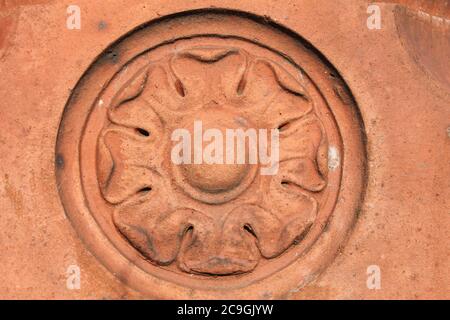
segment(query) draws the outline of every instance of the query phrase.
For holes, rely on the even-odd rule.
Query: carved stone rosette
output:
[[[113,45],[85,74],[68,103],[61,125],[56,154],[57,176],[61,186],[60,193],[69,217],[80,235],[98,258],[123,281],[137,289],[159,297],[201,298],[206,297],[260,298],[279,297],[306,284],[331,262],[353,223],[363,193],[365,162],[363,127],[354,101],[343,80],[317,52],[299,38],[289,35],[283,30],[240,15],[210,12],[170,18],[146,26]],[[173,130],[184,128],[192,133],[194,121],[201,121],[204,129],[215,129],[225,134],[226,129],[279,129],[279,169],[275,175],[260,175],[261,164],[174,164],[171,160]],[[64,161],[69,153],[77,155],[72,162]]]

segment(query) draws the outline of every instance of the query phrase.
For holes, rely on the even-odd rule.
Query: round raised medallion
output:
[[[280,27],[267,24],[258,18],[236,13],[207,11],[188,13],[158,20],[138,29],[111,46],[89,69],[79,82],[66,106],[59,132],[56,151],[56,173],[62,201],[68,216],[80,236],[104,265],[123,281],[136,289],[160,298],[262,298],[281,297],[313,280],[334,258],[352,226],[363,196],[365,171],[364,131],[356,105],[348,88],[338,74],[322,56],[305,41]]]

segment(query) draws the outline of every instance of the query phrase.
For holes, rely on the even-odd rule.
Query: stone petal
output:
[[[287,183],[279,176],[275,176],[270,182],[268,195],[264,198],[262,206],[267,208],[271,208],[271,212],[280,220],[283,227],[279,240],[279,248],[286,248],[296,241],[301,240],[316,218],[317,212],[317,200],[312,196],[294,184]],[[284,171],[284,168],[279,169]]]
[[[253,252],[252,247],[258,247],[264,257],[270,258],[277,255],[280,251],[279,244],[279,238],[282,226],[280,220],[269,212],[257,206],[252,205],[248,205],[234,209],[228,216],[223,229],[223,251],[229,254],[240,255],[243,257],[247,256],[252,257],[251,253]],[[242,250],[236,252],[236,246]]]
[[[156,263],[163,265],[172,264],[179,254],[180,250],[187,250],[181,246],[187,246],[187,248],[194,248],[197,255],[202,255],[201,250],[205,251],[204,244],[207,243],[213,230],[212,222],[209,218],[194,210],[188,209],[180,209],[172,211],[167,211],[163,214],[157,214],[165,210],[160,207],[159,203],[164,196],[159,192],[151,196],[154,201],[148,200],[142,202],[138,202],[127,205],[117,211],[114,217],[114,221],[119,230],[130,242],[135,247],[145,256]],[[181,263],[182,268],[185,265]]]
[[[304,220],[301,213],[297,213],[296,217],[288,219],[285,216],[281,218],[269,211],[254,205],[247,205],[234,209],[228,216],[224,225],[222,236],[223,236],[221,253],[229,259],[236,258],[256,264],[259,255],[255,249],[258,248],[261,255],[268,259],[273,258],[279,255],[289,247],[299,237],[306,231],[312,222]]]
[[[296,120],[297,120],[309,113],[314,109],[312,103],[297,95],[292,94],[285,91],[281,91],[276,97],[269,106],[265,112],[267,119],[270,128],[281,128]]]
[[[103,132],[102,138],[106,146],[110,151],[115,165],[119,165],[122,163],[138,166],[149,166],[158,155],[159,148],[154,141],[158,138],[151,138],[141,134],[137,131],[125,128],[113,127]]]
[[[112,107],[114,108],[125,102],[133,99],[140,95],[145,87],[148,75],[148,65],[140,70],[128,81],[125,84],[119,91],[113,99],[112,102]]]
[[[316,161],[318,151],[321,144],[325,142],[322,130],[322,127],[319,121],[312,113],[306,116],[289,122],[280,127],[280,161],[284,161],[293,158],[307,158]]]
[[[143,99],[136,99],[124,103],[115,108],[109,109],[109,119],[116,124],[136,129],[141,135],[148,136],[148,141],[151,142],[160,141],[163,134],[163,127],[160,119],[151,106]]]
[[[265,111],[267,107],[271,102],[272,99],[277,95],[280,90],[278,83],[270,63],[263,60],[258,60],[251,63],[248,72],[244,81],[245,85],[242,91],[242,96],[244,100],[244,105],[248,108],[261,110],[261,112]]]
[[[147,168],[123,165],[125,166],[115,166],[109,179],[102,190],[104,196],[107,201],[113,204],[121,203],[128,198],[136,194],[153,188],[154,181],[158,176],[153,172]]]
[[[265,111],[267,108],[274,100],[280,92],[282,92],[299,97],[304,101],[308,101],[306,91],[302,85],[297,81],[285,70],[281,66],[263,59],[257,59],[251,63],[247,74],[244,81],[245,85],[242,94],[245,104],[250,108],[257,108]]]
[[[309,101],[309,97],[308,97],[305,89],[290,73],[285,70],[279,65],[275,63],[270,63],[275,76],[277,79],[278,83],[282,88],[291,93],[298,96],[303,98],[304,100]]]
[[[157,156],[150,144],[146,143],[145,138],[135,137],[138,134],[134,134],[122,129],[111,129],[106,131],[100,139],[100,144],[105,144],[99,151],[104,156],[100,157],[99,168],[99,172],[101,172],[101,188],[104,196],[110,203],[119,203],[123,201],[127,198],[143,189],[152,187],[155,179],[159,179],[158,174],[150,169],[151,164],[155,161]],[[109,152],[109,159],[105,158],[106,150]],[[105,163],[105,168],[100,166]],[[105,160],[111,160],[111,164]],[[145,160],[145,155],[149,156]]]
[[[260,255],[256,246],[254,237],[250,234],[244,231],[243,226],[231,221],[223,227],[217,226],[215,232],[211,233],[200,242],[192,243],[183,253],[181,258],[182,264],[182,269],[188,272],[222,275],[238,274],[248,272],[254,269],[259,261]],[[242,229],[242,233],[236,231]]]
[[[284,184],[289,183],[293,183],[298,186],[304,189],[309,191],[316,192],[321,191],[326,185],[325,181],[320,174],[316,165],[314,161],[310,159],[306,158],[295,158],[283,162],[280,166],[280,176]]]
[[[159,65],[156,65],[151,67],[148,73],[148,78],[144,89],[140,97],[149,103],[154,110],[159,115],[163,115],[172,110],[178,110],[183,107],[182,94],[180,87],[172,77],[171,78],[165,68]]]
[[[232,48],[200,47],[183,51],[177,54],[171,62],[172,69],[175,75],[179,80],[183,88],[183,93],[186,99],[194,101],[201,106],[208,103],[213,100],[218,103],[223,103],[228,99],[237,98],[239,85],[245,71],[246,61],[246,57],[241,51]]]
[[[282,179],[282,174],[280,175],[274,176],[270,182],[268,197],[264,198],[264,207],[267,207],[268,204],[272,204],[274,213],[280,218],[288,217],[288,221],[298,215],[308,215],[309,212],[314,211],[315,203],[315,199],[300,188],[294,184],[292,184]],[[284,170],[284,163],[282,163],[280,169],[282,173]]]
[[[228,56],[234,54],[238,53],[238,49],[231,48],[215,47],[201,46],[203,47],[198,47],[189,49],[183,51],[178,54],[181,57],[189,57],[198,61],[206,63],[213,63],[223,59]]]

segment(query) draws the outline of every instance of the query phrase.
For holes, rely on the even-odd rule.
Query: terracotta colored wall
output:
[[[121,1],[4,1],[0,1],[0,255],[3,273],[0,298],[92,299],[214,299],[218,298],[287,299],[449,299],[450,122],[450,2],[446,1],[378,1],[380,28],[368,28],[371,2],[363,0],[229,1]],[[182,128],[194,136],[195,121],[201,121],[203,132],[211,128],[226,136],[226,129],[279,129],[279,162],[274,175],[261,175],[264,164],[176,164],[171,157],[172,146],[171,133]],[[81,29],[68,29],[69,4],[80,7]]]

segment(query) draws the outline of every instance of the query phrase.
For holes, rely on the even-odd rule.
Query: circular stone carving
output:
[[[63,205],[76,230],[96,256],[120,279],[136,289],[163,298],[263,298],[280,297],[307,284],[332,261],[353,223],[363,195],[365,165],[364,134],[354,101],[342,79],[316,51],[299,38],[276,27],[265,24],[255,18],[222,12],[198,12],[162,19],[139,29],[115,44],[89,68],[76,87],[65,109],[59,132],[56,151],[56,172]],[[171,157],[175,146],[173,133],[181,128],[196,140],[196,124],[201,123],[201,134],[210,128],[225,138],[228,129],[248,133],[252,131],[279,129],[279,162],[269,164],[277,166],[276,174],[261,174],[269,163],[249,162],[250,152],[245,155],[244,163],[175,163]],[[207,144],[203,143],[194,155],[207,152]]]

